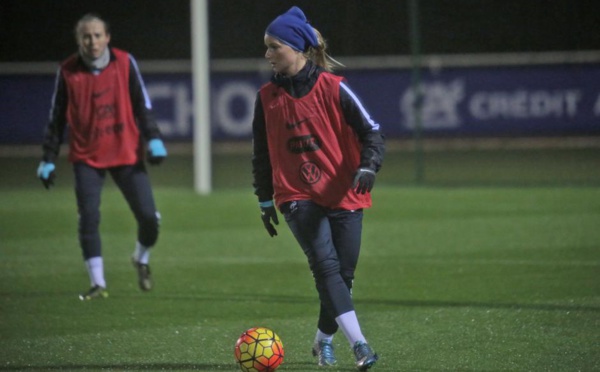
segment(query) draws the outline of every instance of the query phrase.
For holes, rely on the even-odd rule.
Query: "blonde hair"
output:
[[[331,72],[335,69],[339,67],[345,67],[343,64],[336,60],[327,53],[327,43],[320,32],[315,28],[313,28],[317,36],[318,42],[318,47],[310,47],[305,53],[306,58],[311,60],[317,65],[323,67],[326,71]]]

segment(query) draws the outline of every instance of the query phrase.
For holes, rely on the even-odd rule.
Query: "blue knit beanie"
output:
[[[304,53],[310,46],[314,47],[318,47],[318,39],[314,30],[307,20],[303,12],[300,8],[294,6],[285,13],[277,17],[267,28],[265,32],[268,35],[274,37],[296,50]]]

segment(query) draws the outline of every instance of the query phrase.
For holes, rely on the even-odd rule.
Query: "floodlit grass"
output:
[[[0,370],[117,370],[236,371],[232,347],[243,330],[255,326],[271,327],[282,337],[286,354],[280,371],[315,371],[316,367],[310,351],[316,325],[317,296],[305,259],[282,219],[277,238],[270,238],[262,227],[247,171],[249,158],[240,156],[231,162],[215,159],[216,192],[209,196],[197,196],[191,189],[190,159],[174,157],[158,169],[152,169],[157,203],[163,216],[161,236],[151,261],[156,287],[149,293],[140,292],[128,257],[133,249],[136,229],[130,212],[112,182],[107,180],[102,207],[102,232],[109,299],[81,303],[76,295],[89,287],[77,240],[77,219],[69,169],[61,163],[57,187],[47,193],[35,178],[36,159],[0,160],[3,169],[0,193]],[[526,181],[526,188],[493,186],[493,180],[481,187],[411,187],[410,180],[383,174],[374,194],[374,208],[366,211],[362,253],[353,294],[363,331],[382,359],[372,371],[591,371],[600,369],[600,188],[588,179],[598,177],[598,170],[587,179],[580,172],[573,188],[567,178],[547,187],[549,178],[542,178],[541,187]],[[335,340],[339,362],[338,371],[354,371],[351,353],[341,333]],[[540,174],[547,175],[551,166],[540,168]],[[519,177],[512,177],[510,184],[519,184]],[[399,164],[394,162],[387,167],[389,172]]]

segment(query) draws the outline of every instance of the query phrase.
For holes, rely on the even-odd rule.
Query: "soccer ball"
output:
[[[235,345],[234,354],[242,372],[274,372],[283,361],[284,353],[283,345],[278,335],[273,331],[267,328],[261,327],[255,327],[246,331],[240,336]]]

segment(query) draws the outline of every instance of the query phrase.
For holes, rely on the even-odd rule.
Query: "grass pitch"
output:
[[[237,371],[232,352],[236,339],[247,327],[264,326],[274,329],[283,340],[286,356],[280,371],[316,371],[310,351],[318,309],[316,292],[304,256],[281,218],[278,237],[270,238],[263,228],[251,188],[247,163],[215,159],[216,192],[209,196],[198,196],[191,189],[190,159],[174,157],[152,172],[157,202],[163,217],[159,242],[151,258],[155,287],[150,293],[140,293],[129,257],[134,247],[135,227],[131,214],[111,180],[103,193],[101,225],[109,299],[81,302],[76,295],[89,287],[76,237],[77,219],[69,166],[60,163],[58,185],[48,193],[34,177],[37,159],[1,159],[0,199],[0,370],[112,370]],[[365,334],[381,358],[372,371],[587,371],[600,370],[600,190],[592,173],[584,172],[549,185],[507,176],[469,187],[443,179],[445,173],[429,171],[429,179],[457,187],[412,187],[406,173],[396,179],[392,169],[405,167],[407,159],[389,164],[375,187],[373,208],[366,211],[362,252],[354,288],[355,306]],[[331,371],[354,371],[351,352],[341,333],[334,341],[340,365]],[[546,178],[550,165],[537,173]],[[534,175],[515,166],[518,174]]]

